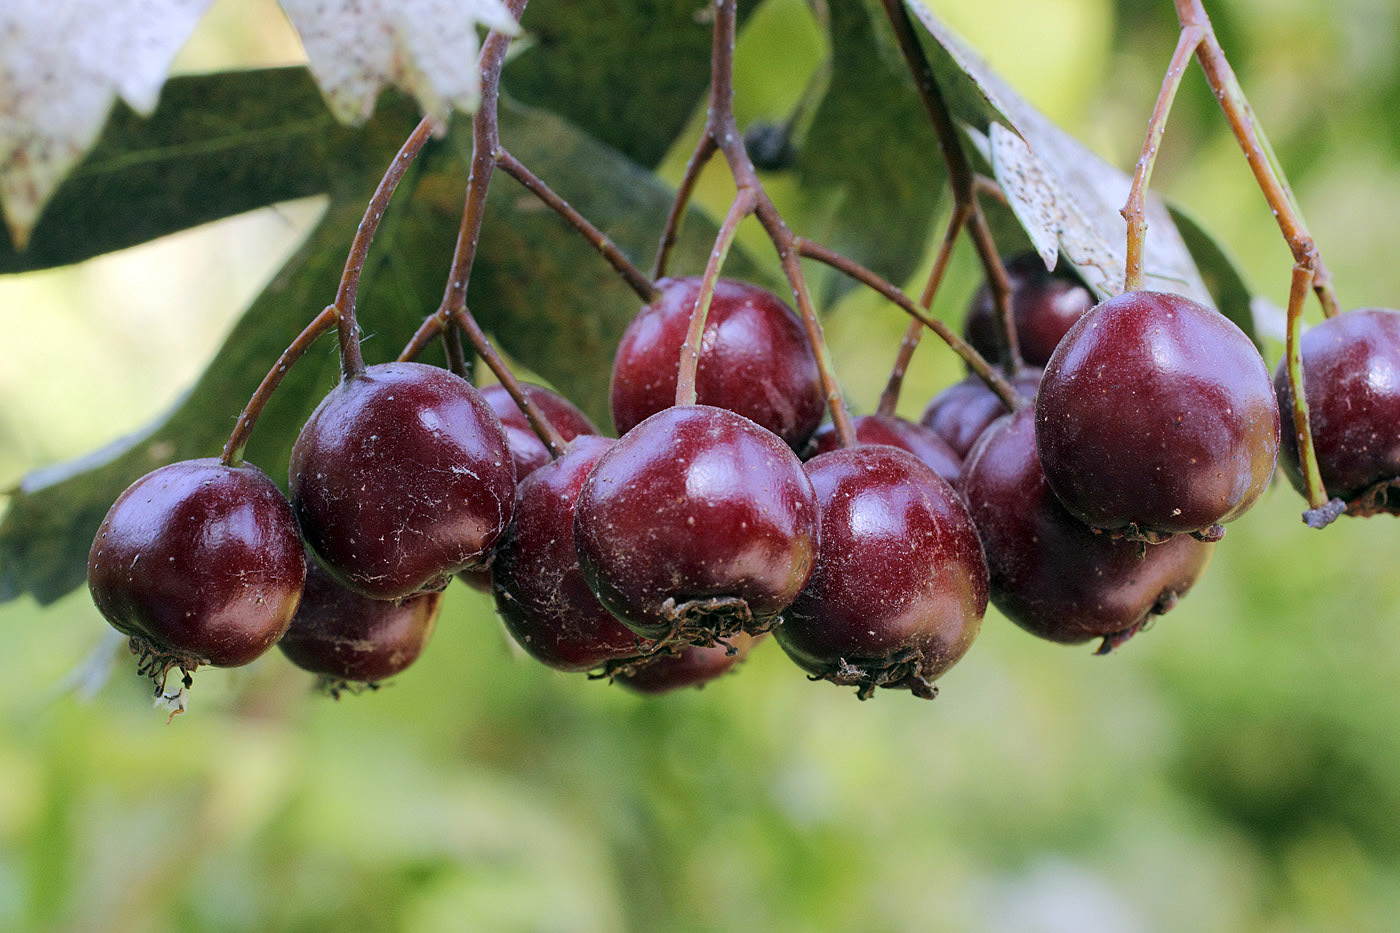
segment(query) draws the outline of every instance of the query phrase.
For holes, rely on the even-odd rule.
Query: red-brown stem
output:
[[[517,181],[581,233],[601,254],[645,303],[650,303],[660,298],[660,293],[652,281],[625,256],[614,242],[549,187],[514,156],[502,147],[498,147],[496,154],[497,166]]]
[[[1154,106],[1127,200],[1120,212],[1127,224],[1124,291],[1135,291],[1142,289],[1143,269],[1143,252],[1147,226],[1145,196],[1173,102],[1188,64],[1204,37],[1204,30],[1197,24],[1183,24],[1176,47],[1170,61]]]
[[[227,466],[235,466],[241,462],[244,449],[258,417],[291,366],[300,359],[317,339],[335,327],[339,317],[337,308],[332,305],[325,308],[280,355],[276,363],[263,379],[240,415],[233,430],[222,451],[220,462]]]
[[[532,429],[549,450],[552,457],[558,457],[568,443],[523,391],[519,382],[496,351],[467,308],[463,307],[452,311],[452,318],[466,335],[476,353],[497,378],[510,396],[525,415]]]
[[[1021,364],[1019,345],[1010,307],[1011,285],[985,218],[975,200],[977,178],[963,149],[956,125],[931,66],[923,51],[902,0],[883,0],[883,5],[903,56],[913,78],[937,138],[946,167],[955,204],[972,210],[967,226],[983,268],[1001,329],[1006,355],[1003,361],[1008,372],[1015,372]]]
[[[398,361],[414,361],[426,349],[429,343],[444,331],[443,320],[435,313],[425,318],[415,333],[398,356]]]
[[[919,320],[911,320],[902,340],[890,375],[877,407],[877,414],[888,417],[895,416],[903,381],[913,354],[917,348],[925,328]],[[941,245],[919,301],[919,305],[926,310],[931,308],[950,261],[956,241],[971,213],[970,208],[956,204],[944,233]]]
[[[701,172],[704,167],[718,150],[715,138],[712,134],[712,124],[708,122],[696,147],[687,163],[683,177],[677,189],[663,229],[653,267],[651,279],[658,280],[664,276],[671,250],[677,242],[680,224]]]
[[[381,180],[368,205],[354,237],[333,305],[336,311],[342,374],[343,379],[355,378],[365,368],[356,333],[355,308],[359,282],[368,251],[395,188],[432,133],[441,127],[433,117],[424,117],[400,149]]]
[[[702,277],[695,307],[692,310],[686,337],[680,352],[675,402],[676,406],[696,404],[697,388],[698,365],[706,321],[720,272],[741,222],[753,212],[757,201],[756,193],[751,188],[740,188],[719,231]]]
[[[858,263],[824,246],[799,237],[795,244],[801,255],[829,265],[881,294],[939,335],[989,387],[1010,411],[1018,410],[1027,403],[1014,387],[971,346],[942,322],[920,307],[894,285]]]
[[[1200,0],[1174,0],[1181,27],[1196,26],[1203,30],[1203,38],[1196,50],[1197,58],[1237,141],[1241,147],[1257,183],[1277,221],[1296,263],[1303,264],[1312,270],[1312,286],[1326,317],[1334,316],[1339,312],[1330,273],[1321,258],[1302,218],[1293,195],[1279,168],[1271,147],[1220,45]]]
[[[447,328],[442,334],[447,365],[450,371],[467,381],[471,381],[471,374],[466,355],[462,344],[460,331],[453,328]]]

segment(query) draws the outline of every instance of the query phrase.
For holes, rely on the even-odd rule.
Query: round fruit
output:
[[[982,540],[988,561],[992,603],[1011,621],[1035,635],[1059,643],[1076,643],[1102,637],[1101,654],[1113,649],[1141,629],[1154,616],[1167,612],[1204,572],[1215,546],[1181,534],[1155,547],[1096,533],[1066,511],[1047,486],[1036,449],[1034,411],[1026,409],[998,421],[984,435],[967,461],[960,487]]]
[[[1347,502],[1347,515],[1367,516],[1379,513],[1400,514],[1400,312],[1384,309],[1359,309],[1327,319],[1304,334],[1301,343],[1307,401],[1315,453],[1327,496]],[[1293,487],[1306,496],[1293,424],[1292,397],[1284,360],[1275,373],[1274,384],[1284,427],[1280,462]]]
[[[1140,291],[1123,293],[1096,306],[1070,330],[1048,363],[1035,405],[1037,444],[1048,483],[1069,511],[1092,527],[1155,543],[1173,534],[1190,532],[1217,539],[1224,531],[1218,526],[1241,515],[1261,496],[1272,475],[1279,445],[1279,410],[1267,369],[1249,338],[1223,315],[1186,298],[1172,294]]]
[[[574,533],[582,573],[602,603],[637,634],[659,641],[708,644],[742,630],[753,634],[768,629],[806,583],[815,561],[818,537],[817,505],[812,487],[795,455],[773,434],[727,409],[696,405],[667,408],[631,430],[603,455],[584,483],[575,512]]]
[[[497,545],[491,570],[496,606],[511,636],[532,656],[551,667],[567,671],[590,671],[611,660],[634,657],[650,648],[603,606],[589,588],[580,569],[572,531],[578,494],[590,470],[615,441],[585,434],[572,442],[561,456],[532,473],[518,485],[516,508],[510,524]]]
[[[1023,363],[1031,367],[1044,367],[1059,342],[1076,321],[1096,303],[1093,293],[1073,271],[1063,264],[1050,272],[1036,252],[1027,252],[1005,260],[1005,267],[1011,287],[1010,304]],[[1003,349],[996,308],[989,288],[985,283],[973,295],[964,324],[964,333],[968,342],[984,356],[993,361],[1003,358]]]
[[[817,365],[803,325],[796,313],[775,295],[747,283],[722,279],[717,283],[706,321],[696,379],[697,403],[733,410],[776,434],[795,450],[801,449],[821,421],[826,402]],[[611,410],[617,431],[622,434],[675,402],[680,355],[700,289],[699,277],[658,280],[661,297],[642,308],[627,328],[615,356],[610,391]]]
[[[269,649],[286,632],[301,597],[307,570],[296,522],[286,498],[266,474],[250,464],[227,466],[212,458],[178,462],[160,468],[137,480],[118,497],[98,529],[88,559],[88,584],[96,606],[113,627],[130,637],[132,650],[142,658],[142,673],[149,673],[162,691],[167,671],[177,666],[187,674],[203,663],[227,668],[248,663]]]
[[[978,536],[964,504],[951,486],[912,454],[890,446],[858,446],[820,455],[805,464],[821,509],[821,540],[817,565],[810,581],[789,608],[774,637],[792,659],[814,677],[856,687],[863,700],[880,687],[908,689],[919,697],[931,698],[937,693],[931,683],[963,656],[977,635],[988,599],[987,570]]]
[[[910,452],[950,483],[955,483],[961,468],[962,459],[941,436],[930,429],[900,417],[875,414],[859,416],[853,419],[856,437],[860,444],[871,445],[882,444],[896,447]],[[833,424],[827,424],[818,430],[809,446],[813,456],[837,450],[840,444]]]
[[[515,466],[517,484],[536,469],[549,462],[551,458],[549,451],[531,427],[524,413],[515,403],[503,385],[492,383],[480,389],[482,396],[501,421]],[[582,434],[597,435],[598,431],[586,415],[564,397],[544,387],[529,383],[521,383],[521,389],[566,442]]]
[[[975,375],[969,375],[961,381],[941,391],[930,401],[923,414],[920,423],[942,437],[959,457],[965,459],[979,437],[994,421],[1008,413],[1006,406],[981,378]],[[1033,400],[1038,392],[1042,371],[1038,369],[1021,369],[1012,381],[1013,386],[1023,397]]]
[[[429,593],[400,601],[374,600],[349,590],[334,580],[315,560],[309,560],[304,596],[289,629],[277,645],[292,663],[323,678],[323,685],[334,694],[355,684],[374,684],[402,672],[418,658],[432,633],[440,607],[442,593]]]
[[[334,387],[312,414],[293,447],[290,463],[292,501],[306,541],[336,579],[356,591],[376,599],[400,599],[444,587],[453,574],[482,562],[509,520],[514,499],[514,469],[500,421],[475,388],[447,370],[422,364],[401,362],[373,366]]]
[[[753,644],[762,639],[762,635],[756,637],[740,632],[731,637],[728,645],[719,643],[709,646],[687,646],[677,654],[661,653],[623,667],[612,675],[613,681],[635,692],[650,695],[656,695],[688,687],[701,687],[734,669],[747,655]]]

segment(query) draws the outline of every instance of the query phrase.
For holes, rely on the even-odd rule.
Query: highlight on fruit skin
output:
[[[990,576],[991,603],[1012,622],[1034,635],[1061,644],[1075,644],[1102,638],[1099,654],[1113,650],[1177,604],[1206,570],[1215,545],[1181,534],[1155,546],[1095,532],[1065,509],[1046,483],[1037,453],[1033,410],[1027,409],[1004,417],[988,429],[970,454],[959,485],[984,545]]]
[[[1035,403],[1037,445],[1047,481],[1067,510],[1093,528],[1147,543],[1160,543],[1175,534],[1189,533],[1213,540],[1225,534],[1222,525],[1240,516],[1260,498],[1272,477],[1279,445],[1280,415],[1268,369],[1250,339],[1222,314],[1179,295],[1136,290],[1108,299],[1080,318],[1063,339],[1048,362]]]
[[[1380,514],[1400,515],[1400,310],[1368,308],[1353,310],[1324,320],[1304,333],[1300,345],[1314,451],[1327,497],[1345,502],[1347,516],[1364,517]],[[1306,497],[1296,434],[1293,429],[1293,399],[1284,359],[1275,371],[1274,384],[1284,428],[1280,453],[1280,467],[1295,490]]]
[[[515,475],[512,457],[499,419],[474,386],[447,370],[423,364],[399,362],[372,366],[334,387],[309,418],[293,447],[289,467],[291,499],[306,543],[339,582],[373,599],[401,599],[445,587],[454,574],[484,562],[509,519],[514,502]]]
[[[171,463],[141,477],[118,497],[102,521],[89,552],[87,580],[96,607],[113,627],[129,637],[131,650],[140,657],[140,671],[155,680],[157,696],[162,696],[169,670],[179,668],[187,688],[190,674],[200,665],[231,667],[247,664],[272,647],[289,626],[301,598],[306,575],[302,545],[290,504],[270,478],[251,463],[230,467],[212,458]]]
[[[815,678],[857,688],[859,698],[868,699],[877,688],[904,689],[929,700],[937,694],[933,683],[967,652],[980,629],[988,600],[987,568],[978,534],[962,500],[952,486],[909,451],[885,445],[862,445],[821,454],[805,464],[821,510],[821,539],[816,570],[774,631],[775,639],[793,661]]]

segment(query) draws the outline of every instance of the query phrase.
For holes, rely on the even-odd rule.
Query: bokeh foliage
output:
[[[1301,502],[1284,486],[1231,529],[1204,581],[1178,609],[1111,659],[1039,643],[990,613],[980,641],[930,705],[893,693],[861,705],[847,691],[808,682],[769,644],[737,674],[699,692],[652,701],[543,669],[510,651],[484,597],[454,588],[433,645],[419,665],[379,692],[334,703],[307,695],[307,680],[275,654],[245,671],[200,673],[190,713],[167,729],[124,663],[98,695],[84,699],[57,689],[105,630],[81,589],[43,609],[27,598],[0,607],[10,638],[0,693],[0,928],[27,929],[1017,929],[1386,929],[1400,913],[1400,697],[1392,686],[1400,663],[1400,589],[1393,522],[1346,520],[1319,534],[1298,523]],[[1233,1],[1208,7],[1291,177],[1347,304],[1396,303],[1400,270],[1388,256],[1384,206],[1400,188],[1394,121],[1400,73],[1377,49],[1394,47],[1400,20],[1387,4]],[[944,4],[948,15],[1030,99],[1121,167],[1131,164],[1175,31],[1170,5],[1082,0],[1043,4]],[[1248,282],[1277,303],[1287,291],[1288,256],[1198,76],[1187,77],[1157,178],[1239,257]],[[128,431],[174,399],[175,390],[122,421],[3,382],[3,479]],[[741,68],[740,119],[782,119],[816,62],[798,1],[771,0],[756,11]],[[839,370],[859,408],[872,406],[904,321],[853,291],[827,317]],[[948,355],[926,347],[907,391],[906,414],[957,374]],[[386,243],[414,244],[386,266],[384,282],[417,280],[393,263],[440,263],[407,213]],[[939,310],[954,319],[976,278],[962,250]],[[455,211],[461,179],[418,189],[417,209]],[[41,438],[59,419],[86,443],[51,453]],[[49,317],[6,310],[5,333],[41,332]],[[62,371],[80,331],[33,365]],[[796,217],[831,221],[831,204],[806,203]],[[701,195],[712,208],[724,200],[724,184],[710,177]],[[684,138],[660,162],[666,178],[689,149]],[[503,205],[534,218],[502,178]],[[517,249],[526,235],[512,222],[496,234]],[[232,411],[207,416],[212,437],[226,431]],[[770,55],[755,38],[764,31],[789,43]],[[388,330],[372,334],[378,354],[402,339]],[[604,276],[593,256],[578,256],[580,274]],[[584,186],[565,192],[593,216]],[[315,307],[286,309],[289,329]],[[759,243],[749,253],[765,269],[772,256]],[[573,160],[581,182],[591,160]]]

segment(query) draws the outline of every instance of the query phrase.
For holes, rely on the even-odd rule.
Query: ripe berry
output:
[[[551,459],[550,453],[531,427],[524,413],[515,403],[502,384],[491,383],[480,390],[483,397],[501,421],[515,466],[517,483]],[[562,396],[544,387],[529,383],[521,383],[521,388],[566,442],[582,434],[598,434],[597,429],[583,412]]]
[[[1054,272],[1046,270],[1043,260],[1033,251],[1006,259],[1005,267],[1011,287],[1010,304],[1023,363],[1031,367],[1044,367],[1059,342],[1074,323],[1096,303],[1093,293],[1071,269],[1062,263]],[[996,308],[989,287],[984,284],[973,295],[964,324],[964,334],[969,343],[984,356],[993,361],[1003,358],[1003,350]]]
[[[290,464],[292,502],[308,545],[342,584],[375,599],[400,599],[444,587],[452,574],[482,562],[509,519],[514,499],[514,467],[499,420],[474,387],[446,370],[418,363],[393,363],[374,366],[334,387],[312,414],[293,447]]]
[[[958,455],[965,460],[978,438],[994,421],[1008,413],[1006,406],[981,378],[975,375],[969,375],[961,381],[941,391],[930,401],[921,418],[921,424],[941,436]],[[1021,369],[1012,381],[1013,387],[1027,399],[1035,399],[1043,372],[1038,369]]]
[[[875,414],[859,416],[853,419],[857,442],[867,445],[883,444],[900,448],[913,454],[950,483],[955,483],[962,465],[962,459],[941,436],[930,429],[900,417]],[[833,451],[840,448],[834,425],[828,423],[818,430],[809,445],[812,456]]]
[[[98,529],[88,559],[88,583],[96,606],[113,627],[130,637],[131,649],[141,657],[141,671],[152,675],[160,692],[169,668],[180,667],[187,674],[203,663],[226,668],[246,664],[270,648],[285,632],[300,601],[306,570],[300,537],[289,503],[269,477],[253,465],[227,466],[212,458],[178,462],[160,468],[137,480],[118,497]]]
[[[776,436],[728,409],[697,405],[668,408],[629,431],[601,458],[582,486],[575,514],[574,533],[582,573],[602,603],[636,633],[651,639],[707,644],[741,630],[755,633],[768,629],[806,583],[815,562],[818,536],[816,499],[799,460]]]
[[[863,700],[878,687],[904,688],[925,699],[936,695],[932,683],[967,651],[979,630],[988,599],[987,570],[977,533],[959,496],[950,485],[909,452],[887,446],[858,446],[820,455],[805,464],[821,509],[821,542],[816,570],[775,631],[775,638],[791,658],[814,677],[856,687]]]
[[[986,432],[967,461],[960,486],[982,540],[988,561],[992,602],[1011,622],[1040,637],[1067,645],[1101,637],[1103,654],[1135,635],[1154,615],[1166,613],[1203,573],[1215,546],[1182,534],[1154,547],[1094,532],[1066,510],[1048,488],[1036,450],[1034,412],[1028,408],[1000,420]]]
[[[741,281],[719,280],[707,315],[696,379],[697,403],[725,408],[745,416],[774,433],[795,450],[800,449],[816,429],[825,410],[825,396],[815,358],[802,323],[794,311],[772,293]],[[680,354],[701,286],[698,277],[658,280],[661,297],[641,310],[627,328],[615,356],[610,391],[611,410],[617,431],[623,434],[648,417],[675,404]]]
[[[1279,411],[1267,368],[1247,336],[1223,315],[1183,297],[1171,294],[1140,291],[1121,294],[1096,306],[1069,331],[1047,366],[1035,404],[1037,444],[1047,481],[1068,510],[1090,526],[1154,543],[1187,531],[1215,539],[1224,533],[1218,525],[1240,516],[1261,496],[1272,474],[1279,444]]]
[[[607,661],[635,657],[648,648],[604,607],[589,588],[580,569],[573,533],[574,515],[579,492],[590,470],[615,441],[585,434],[572,442],[561,456],[532,473],[518,485],[516,508],[509,527],[497,544],[492,569],[496,607],[512,637],[532,656],[551,667],[567,671],[588,671],[599,667]]]
[[[1379,513],[1400,514],[1400,311],[1377,309],[1359,309],[1327,319],[1304,334],[1301,343],[1306,395],[1316,457],[1327,496],[1347,502],[1347,515],[1367,516]],[[1293,429],[1292,397],[1284,360],[1273,378],[1284,427],[1281,448],[1281,466],[1295,489],[1305,494],[1296,436]]]
[[[334,580],[315,560],[309,560],[304,595],[292,624],[277,646],[298,667],[321,676],[323,687],[333,694],[356,685],[373,685],[403,671],[419,657],[432,633],[440,607],[442,593],[429,593],[399,601],[375,600],[349,590]]]
[[[717,643],[710,646],[687,646],[677,654],[658,654],[624,666],[612,674],[613,681],[638,693],[655,695],[690,687],[701,687],[734,669],[747,655],[753,644],[762,639],[762,635],[756,637],[740,632],[728,639],[729,644]]]

